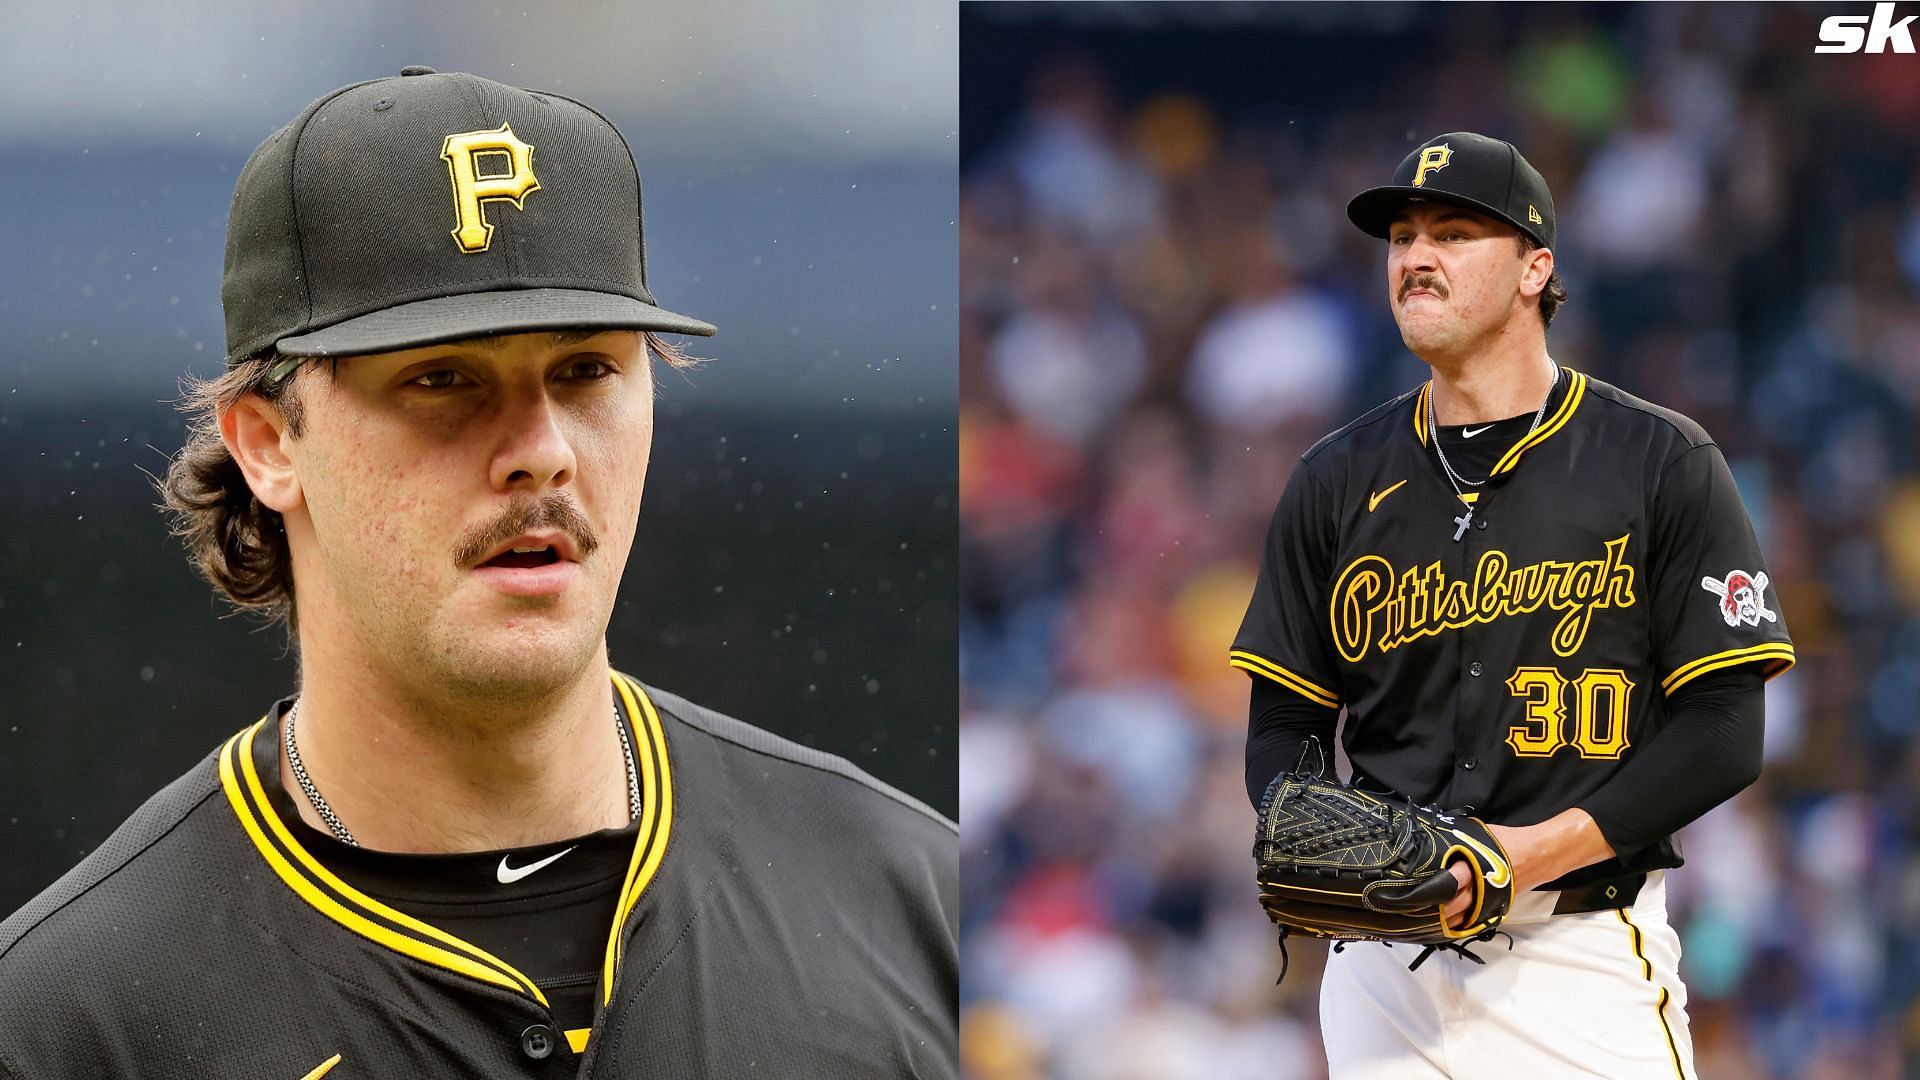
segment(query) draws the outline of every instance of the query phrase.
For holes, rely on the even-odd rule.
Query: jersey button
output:
[[[1461,760],[1460,767],[1466,771],[1474,771],[1477,767],[1477,757],[1470,755]]]
[[[545,1024],[536,1024],[525,1029],[520,1035],[520,1045],[523,1052],[529,1059],[542,1060],[548,1057],[554,1052],[555,1042],[555,1031]]]
[[[1478,677],[1482,675],[1484,670],[1482,663],[1478,661],[1473,661],[1469,667],[1469,674],[1474,677]]]
[[[1483,530],[1487,528],[1487,520],[1483,517],[1475,517],[1475,525],[1476,529]]]

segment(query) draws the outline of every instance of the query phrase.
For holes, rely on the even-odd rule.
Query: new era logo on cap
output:
[[[711,335],[712,325],[658,307],[647,282],[638,174],[628,145],[609,121],[582,103],[469,75],[408,67],[402,75],[348,86],[319,99],[255,151],[238,180],[229,223],[223,292],[230,364],[273,350],[290,357],[377,353],[472,337],[537,330],[620,328]]]

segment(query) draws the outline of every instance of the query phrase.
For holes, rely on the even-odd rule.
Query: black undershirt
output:
[[[596,1013],[598,985],[620,890],[637,837],[637,824],[552,844],[502,851],[450,854],[397,854],[350,847],[324,836],[333,846],[318,845],[311,828],[302,839],[331,870],[363,892],[485,950],[527,975],[545,993],[557,1024],[564,1030],[591,1027]],[[561,857],[524,878],[503,885],[497,878],[504,860],[509,872],[563,852]]]
[[[1437,427],[1439,443],[1455,473],[1468,480],[1485,481],[1500,458],[1532,428],[1537,412],[1529,413],[1496,421],[1467,425],[1450,425]],[[1469,495],[1500,484],[1496,481],[1478,488],[1462,483],[1458,488]],[[1442,472],[1437,454],[1428,454],[1435,469]],[[1465,436],[1468,431],[1474,432],[1471,438]]]
[[[301,819],[294,796],[281,785],[277,768],[261,776],[275,807],[296,832],[298,841],[330,870],[360,891],[484,950],[528,976],[547,997],[555,1022],[564,1030],[591,1028],[597,1011],[599,982],[618,899],[637,839],[638,823],[534,847],[457,854],[410,854],[375,851],[347,844]],[[523,878],[513,872],[562,852],[567,853]],[[503,859],[511,882],[499,881]]]

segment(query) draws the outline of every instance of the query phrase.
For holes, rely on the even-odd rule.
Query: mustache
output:
[[[1397,301],[1404,301],[1411,290],[1421,288],[1430,290],[1443,300],[1450,299],[1450,290],[1432,274],[1417,274],[1404,278],[1398,292]]]
[[[601,544],[590,521],[568,496],[559,492],[551,492],[540,498],[519,496],[493,521],[468,531],[460,540],[454,552],[454,565],[464,568],[477,564],[496,546],[521,534],[549,528],[566,533],[573,541],[582,560],[593,554]]]

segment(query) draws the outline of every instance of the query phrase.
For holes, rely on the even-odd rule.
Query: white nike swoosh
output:
[[[497,881],[502,884],[511,884],[519,881],[551,864],[572,851],[575,847],[570,847],[555,854],[518,868],[508,866],[508,856],[503,856],[496,873]]]
[[[1476,429],[1473,428],[1463,429],[1462,434],[1462,439],[1470,439],[1487,430],[1494,425],[1489,424]]]

